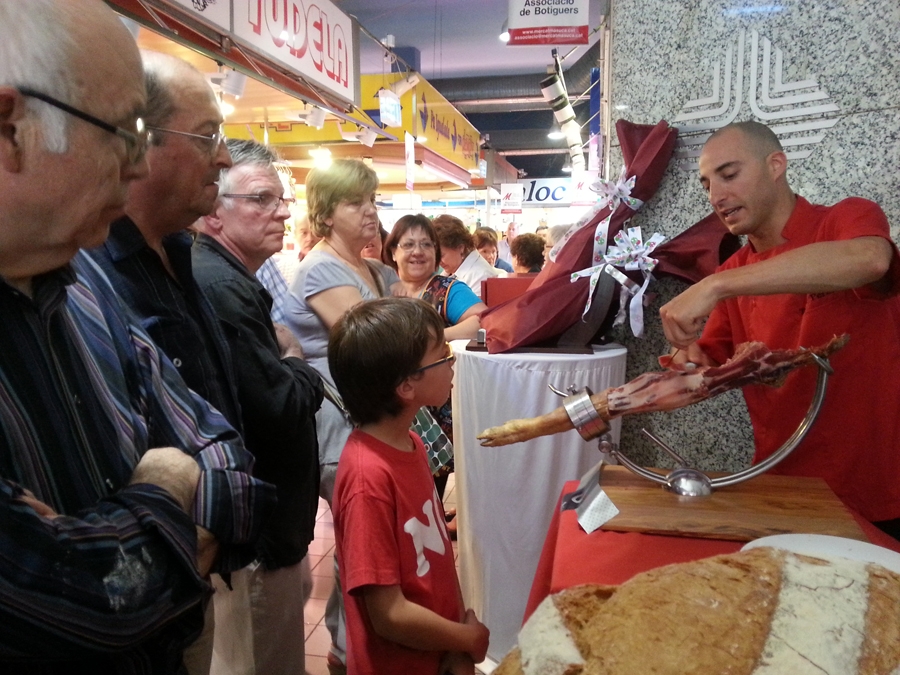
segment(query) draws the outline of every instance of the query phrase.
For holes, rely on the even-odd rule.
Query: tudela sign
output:
[[[508,15],[509,45],[574,44],[589,44],[589,0],[509,0]]]
[[[248,45],[259,53],[346,101],[357,102],[358,57],[355,39],[354,21],[328,0],[233,0],[233,33],[236,39]]]

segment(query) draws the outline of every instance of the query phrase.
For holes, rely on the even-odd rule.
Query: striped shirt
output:
[[[250,477],[252,458],[220,414],[191,392],[118,298],[100,268],[82,253],[67,268],[34,278],[32,299],[0,280],[0,666],[2,673],[177,673],[182,648],[194,638],[202,625],[201,599],[210,591],[195,569],[196,523],[211,531],[222,544],[251,545],[274,502],[273,487]],[[166,492],[148,484],[127,485],[133,469],[147,448],[176,446],[194,456],[202,469],[192,516],[186,515]],[[24,487],[62,516],[43,519],[20,498]]]
[[[269,293],[273,301],[270,315],[273,322],[284,324],[286,323],[286,316],[284,310],[284,299],[288,292],[288,284],[284,276],[280,270],[273,256],[266,259],[262,266],[258,269],[255,276],[258,280]]]
[[[237,431],[241,432],[241,420],[231,354],[226,339],[221,333],[214,311],[194,281],[191,263],[191,236],[186,230],[163,237],[161,244],[166,254],[171,272],[167,271],[159,254],[149,246],[138,228],[131,219],[125,216],[112,223],[106,242],[101,246],[88,252],[113,283],[116,290],[138,319],[153,341],[173,363],[188,386],[213,405]]]

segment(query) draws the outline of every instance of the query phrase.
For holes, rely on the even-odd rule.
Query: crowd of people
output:
[[[0,659],[5,673],[186,673],[193,675],[304,673],[303,608],[312,587],[308,556],[320,495],[333,508],[336,534],[335,589],[326,609],[332,673],[472,673],[487,651],[489,631],[462,602],[439,488],[415,424],[426,410],[452,442],[452,340],[475,338],[485,306],[479,296],[483,280],[506,274],[498,265],[507,253],[517,273],[535,273],[566,227],[499,238],[490,228],[469,229],[454,216],[403,215],[388,233],[376,212],[377,174],[362,161],[341,159],[306,176],[307,215],[298,221],[299,257],[288,281],[271,259],[281,248],[291,204],[270,149],[254,141],[224,139],[216,97],[203,75],[177,57],[139,53],[129,32],[100,0],[0,0],[0,393]],[[721,271],[661,308],[664,329],[683,360],[721,364],[742,340],[821,342],[833,331],[868,331],[849,348],[860,372],[836,375],[818,451],[800,449],[785,466],[804,475],[822,475],[847,503],[897,537],[897,420],[877,383],[896,366],[898,258],[880,208],[861,199],[827,209],[811,205],[787,188],[784,153],[767,127],[744,123],[714,133],[700,157],[701,179],[725,225],[751,242]],[[787,411],[808,398],[794,388],[775,398],[750,393],[748,401],[763,459],[793,422],[773,423],[771,410]],[[860,471],[846,459],[853,435],[865,438],[869,463]],[[879,427],[864,413],[880,405]]]

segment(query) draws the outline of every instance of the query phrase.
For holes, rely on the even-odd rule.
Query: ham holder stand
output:
[[[681,496],[696,497],[708,496],[717,488],[738,484],[764,473],[785,459],[799,444],[815,421],[823,402],[828,378],[833,371],[827,358],[812,354],[819,368],[815,392],[806,415],[792,435],[786,440],[782,447],[762,462],[742,471],[729,475],[711,478],[702,471],[688,466],[684,459],[668,445],[645,429],[643,433],[677,462],[678,466],[667,474],[663,475],[638,465],[626,457],[616,445],[608,440],[608,436],[603,435],[607,428],[591,401],[592,391],[586,387],[578,392],[573,385],[567,394],[551,386],[552,391],[563,398],[563,406],[571,422],[585,440],[592,440],[599,437],[599,450],[609,455],[634,473],[660,485]]]

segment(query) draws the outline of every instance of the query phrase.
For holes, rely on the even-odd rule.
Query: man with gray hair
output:
[[[144,51],[142,58],[148,97],[144,121],[151,134],[147,157],[151,172],[131,185],[123,216],[112,223],[106,243],[90,253],[114,283],[118,291],[156,343],[171,360],[189,386],[219,410],[237,431],[242,429],[230,351],[216,321],[215,313],[195,283],[191,265],[191,235],[186,229],[200,217],[212,211],[218,191],[219,171],[232,165],[220,127],[223,119],[214,93],[203,74],[178,57]]]
[[[150,172],[130,186],[124,215],[112,223],[106,243],[90,252],[157,345],[172,362],[188,385],[217,409],[239,433],[242,427],[231,353],[212,308],[195,283],[191,265],[192,238],[186,228],[214,208],[219,171],[232,165],[220,128],[223,118],[215,95],[205,76],[191,65],[175,56],[143,51],[142,58],[147,97],[144,122],[151,135],[147,156]],[[213,611],[209,606],[203,634],[185,654],[185,663],[190,675],[208,675],[214,632]],[[217,571],[225,573],[241,568],[256,557],[252,547],[224,549]]]
[[[204,579],[222,548],[253,543],[274,501],[273,487],[251,477],[252,460],[231,425],[193,393],[117,296],[102,270],[78,249],[103,243],[110,221],[122,215],[129,183],[147,175],[147,134],[141,118],[146,100],[139,56],[131,35],[100,0],[0,0],[0,317],[0,583],[0,670],[5,673],[175,673],[181,671],[181,652],[198,634],[209,587]]]
[[[271,322],[272,299],[254,275],[264,261],[281,249],[289,210],[272,152],[255,141],[228,140],[233,166],[222,171],[215,210],[196,224],[200,232],[193,248],[194,275],[215,309],[235,357],[238,390],[247,447],[256,455],[260,476],[277,484],[278,502],[275,515],[265,531],[258,560],[232,577],[234,592],[217,599],[213,673],[236,672],[283,675],[305,672],[302,587],[308,583],[303,560],[313,536],[318,503],[319,472],[315,417],[324,396],[320,377],[305,361],[298,341],[285,326]],[[239,653],[242,644],[252,644],[252,655]],[[235,667],[245,657],[252,659],[245,667]]]

